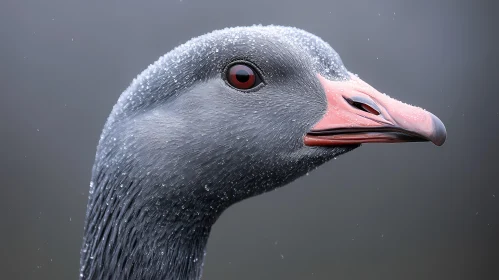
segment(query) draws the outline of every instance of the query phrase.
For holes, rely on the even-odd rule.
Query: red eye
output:
[[[230,84],[234,87],[240,89],[250,89],[256,85],[256,75],[254,70],[250,67],[244,64],[237,64],[230,66],[227,75],[227,79]]]

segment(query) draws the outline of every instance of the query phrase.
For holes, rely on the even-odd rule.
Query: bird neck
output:
[[[92,183],[90,193],[80,265],[80,279],[168,279],[197,280],[201,277],[206,245],[213,221],[208,218],[201,216],[199,211],[193,211],[170,196],[166,196],[146,194],[142,190],[155,188],[150,186],[143,186],[148,182],[134,182],[112,177]]]

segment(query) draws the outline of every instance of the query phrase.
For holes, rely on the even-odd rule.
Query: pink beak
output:
[[[318,77],[325,91],[327,102],[327,108],[325,114],[304,138],[305,145],[312,146],[327,146],[346,145],[366,143],[385,143],[430,141],[439,146],[446,141],[446,130],[444,124],[434,115],[420,108],[406,104],[381,93],[351,73],[351,80],[345,81],[330,81],[320,75]]]

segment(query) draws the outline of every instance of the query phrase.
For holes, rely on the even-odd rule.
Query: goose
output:
[[[311,33],[292,27],[255,25],[222,29],[194,38],[167,53],[141,73],[120,96],[105,125],[100,138],[92,171],[80,263],[80,279],[159,279],[196,280],[201,278],[206,245],[212,226],[223,211],[235,203],[285,185],[332,159],[359,147],[363,143],[385,143],[430,141],[439,146],[446,140],[446,128],[436,116],[420,108],[403,103],[383,94],[347,70],[339,56],[330,45]]]

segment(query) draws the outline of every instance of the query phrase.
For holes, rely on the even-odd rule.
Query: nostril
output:
[[[361,102],[355,101],[349,98],[345,98],[346,101],[353,107],[359,110],[360,110],[376,115],[380,115],[380,112],[371,106],[367,104]]]

